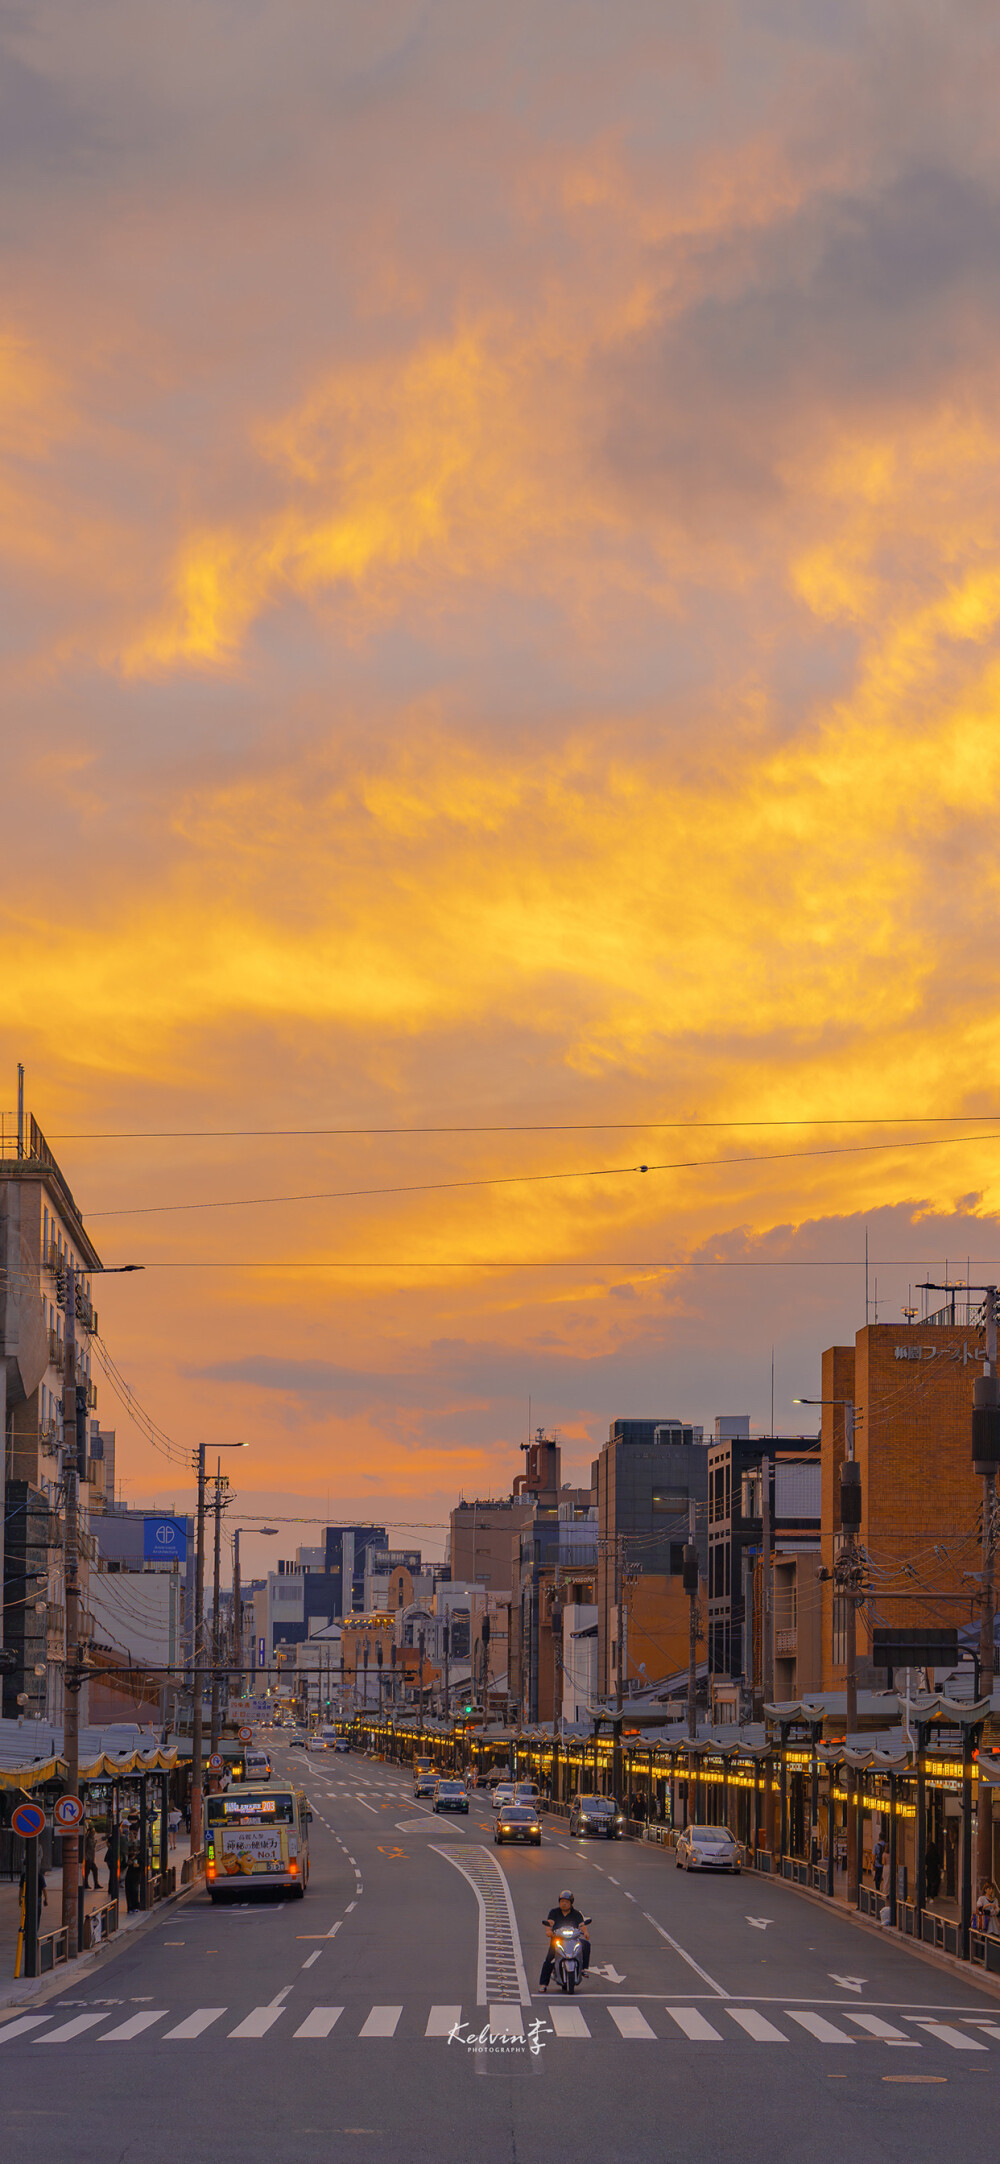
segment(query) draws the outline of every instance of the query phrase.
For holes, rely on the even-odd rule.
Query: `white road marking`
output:
[[[845,2010],[845,2018],[874,2037],[895,2045],[902,2045],[909,2048],[920,2048],[919,2041],[911,2037],[907,2037],[903,2031],[876,2016]]]
[[[321,1949],[317,1949],[302,1963],[302,1969],[309,1969],[317,1962],[320,1957]]]
[[[293,1986],[290,1984],[276,1993],[272,2001],[267,2003],[273,2006],[280,2006],[282,2002],[291,1992]]]
[[[338,1919],[331,1928],[326,1935],[328,1939],[334,1937],[341,1927],[342,1919]]]
[[[97,2042],[120,2041],[131,2040],[158,2021],[166,2017],[167,2009],[162,2009],[154,2012],[146,2012],[134,2015],[112,2030],[105,2032]]]
[[[557,2037],[571,2039],[590,2038],[591,2032],[582,2012],[578,2007],[555,2004],[548,2011],[548,2017]]]
[[[637,2006],[612,2006],[608,2010],[622,2037],[628,2040],[643,2039],[655,2039],[655,2032]]]
[[[294,2033],[293,2039],[324,2039],[328,2037],[343,2011],[343,2007],[314,2007]]]
[[[357,1901],[352,1901],[345,1910],[345,1916],[351,1914],[357,1906]]]
[[[786,2043],[789,2041],[780,2030],[765,2017],[753,2009],[739,2009],[729,2005],[727,2011],[732,2019],[756,2042],[768,2043],[773,2042]]]
[[[191,2040],[198,2037],[228,2010],[224,2007],[198,2009],[165,2035],[164,2040]]]
[[[927,2034],[957,2050],[985,2051],[988,2047],[948,2024],[920,2019],[919,2024]]]
[[[69,2040],[85,2032],[107,2017],[106,2009],[100,2011],[77,2016],[57,2029],[49,2031],[46,2035],[34,2039],[40,2046]]]
[[[361,2038],[388,2038],[394,2036],[402,2011],[401,2005],[373,2006],[359,2033]]]
[[[244,2020],[228,2033],[230,2038],[245,2039],[258,2039],[265,2035],[281,2016],[285,2010],[283,2005],[272,2004],[255,2008]]]
[[[461,2022],[462,2014],[461,2006],[435,2005],[431,2007],[424,2033],[426,2037],[447,2037],[455,2026]]]
[[[678,1955],[681,1959],[685,1961],[720,1998],[725,1999],[729,1997],[729,1993],[709,1975],[693,1957],[647,1912],[643,1912],[644,1916]]]
[[[369,1803],[363,1798],[359,1796],[355,1799],[360,1803],[362,1807],[369,1809],[373,1814],[377,1815],[377,1807]]]
[[[6,2026],[0,2028],[0,2044],[25,2033],[51,2019],[50,2015],[35,2014],[21,2017]]]
[[[490,2004],[489,2013],[490,2032],[493,2037],[507,2037],[523,2039],[524,2033],[522,2010],[520,2004]]]
[[[859,1993],[867,1979],[841,1975],[832,1972],[828,1972],[832,1981],[843,1988]]]
[[[720,2032],[694,2007],[678,2007],[668,2006],[666,2011],[690,2041],[723,2041]]]
[[[975,2026],[995,2040],[1000,2041],[1000,2028],[993,2022],[985,2020],[980,2017],[975,2017]],[[973,2017],[963,2017],[969,2019]]]
[[[856,2040],[818,2014],[788,2010],[788,2016],[824,2044],[845,2044],[853,2046]]]

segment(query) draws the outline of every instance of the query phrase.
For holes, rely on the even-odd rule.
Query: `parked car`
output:
[[[571,1808],[568,1831],[572,1837],[600,1837],[610,1839],[620,1838],[624,1830],[625,1820],[614,1799],[591,1794],[577,1796]]]
[[[720,1826],[695,1825],[687,1828],[681,1833],[676,1846],[676,1862],[683,1869],[723,1871],[738,1875],[742,1869],[743,1853],[739,1843],[728,1829]]]
[[[510,1802],[501,1806],[497,1816],[494,1833],[495,1844],[500,1845],[506,1842],[520,1841],[540,1846],[542,1835],[541,1825],[536,1809],[529,1803]]]
[[[458,1811],[467,1815],[469,1810],[469,1796],[463,1782],[453,1779],[438,1779],[434,1789],[433,1807],[436,1814],[445,1811]]]

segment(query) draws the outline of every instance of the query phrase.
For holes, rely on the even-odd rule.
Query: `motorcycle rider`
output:
[[[582,1944],[583,1974],[589,1970],[591,1947],[582,1912],[575,1907],[573,1891],[564,1888],[560,1893],[557,1905],[550,1910],[544,1920],[545,1926],[549,1934],[549,1947],[543,1963],[540,1978],[540,1987],[543,1993],[547,1992],[555,1960],[554,1935],[561,1923],[572,1923],[579,1931]]]

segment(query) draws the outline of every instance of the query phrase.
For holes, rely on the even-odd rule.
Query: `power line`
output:
[[[684,1170],[711,1171],[744,1164],[781,1162],[831,1156],[952,1146],[955,1141],[978,1144],[1000,1140],[1000,1133],[915,1139],[897,1143],[880,1142],[837,1146],[815,1150],[751,1153],[717,1159],[688,1160],[605,1167],[556,1172],[494,1176],[469,1179],[388,1185],[383,1187],[216,1199],[87,1211],[88,1218],[165,1214],[309,1202],[332,1199],[356,1199],[405,1194],[502,1187],[510,1185],[541,1184]]]
[[[516,1133],[728,1131],[740,1129],[840,1128],[927,1124],[963,1124],[982,1117],[1000,1117],[989,1113],[960,1115],[917,1115],[854,1117],[802,1117],[774,1119],[616,1121],[507,1123],[410,1126],[307,1127],[200,1130],[52,1131],[49,1140],[116,1141],[138,1139],[230,1139],[412,1136],[435,1136]]]
[[[660,1272],[696,1269],[800,1269],[805,1267],[860,1269],[864,1258],[787,1257],[783,1258],[735,1257],[706,1257],[647,1258],[628,1260],[603,1258],[527,1260],[517,1258],[456,1260],[435,1258],[425,1260],[326,1258],[261,1258],[249,1261],[245,1257],[215,1260],[192,1258],[147,1261],[143,1270],[356,1270],[360,1271],[509,1270],[607,1270]],[[877,1258],[877,1267],[907,1269],[931,1265],[945,1258],[922,1256],[918,1258]],[[972,1267],[1000,1268],[1000,1258],[971,1258]]]

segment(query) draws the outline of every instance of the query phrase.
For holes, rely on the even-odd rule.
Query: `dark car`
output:
[[[624,1828],[624,1819],[613,1799],[594,1795],[581,1795],[576,1798],[571,1809],[568,1831],[572,1837],[598,1837],[610,1839],[620,1838]]]
[[[497,1845],[510,1841],[521,1841],[537,1845],[541,1844],[542,1831],[540,1821],[534,1808],[527,1804],[510,1803],[503,1805],[498,1813],[495,1826],[494,1839]]]
[[[433,1808],[435,1813],[447,1810],[469,1813],[469,1799],[467,1791],[462,1781],[439,1779],[434,1790]]]
[[[305,1738],[300,1736],[295,1736],[290,1741],[288,1745],[288,1749],[296,1748],[305,1749]]]

